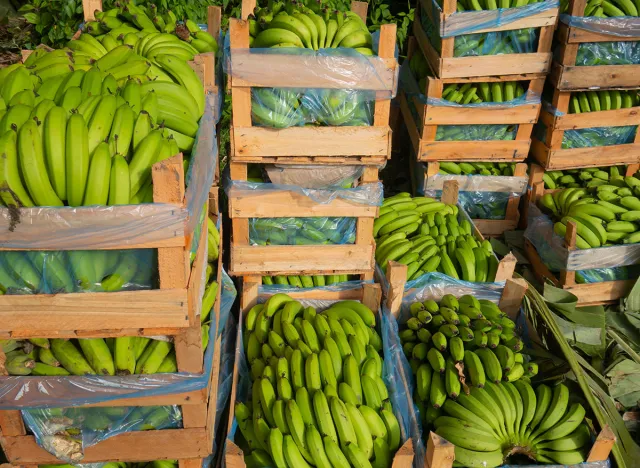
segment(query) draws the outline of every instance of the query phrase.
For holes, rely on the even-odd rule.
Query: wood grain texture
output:
[[[450,78],[470,76],[470,75],[477,76],[501,74],[502,75],[529,73],[536,73],[543,74],[548,72],[551,66],[552,54],[549,52],[545,53],[534,53],[512,54],[469,57],[442,58],[442,64],[440,76],[444,78]]]
[[[526,140],[522,141],[514,140],[509,141],[493,140],[480,142],[476,141],[430,141],[420,140],[418,158],[419,161],[441,161],[445,160],[458,161],[482,161],[503,162],[519,162],[525,160],[529,151],[530,141]]]
[[[454,445],[449,442],[445,439],[439,436],[433,432],[429,432],[427,440],[427,447],[425,464],[425,468],[448,468],[452,466],[455,458],[454,449]]]
[[[254,162],[248,158],[257,156],[264,157],[299,155],[300,156],[376,156],[390,158],[390,147],[391,131],[388,126],[380,127],[293,127],[281,129],[275,129],[262,127],[234,126],[233,130],[234,151],[230,159],[235,162]]]
[[[551,74],[551,80],[559,89],[567,91],[592,90],[606,87],[606,89],[617,88],[625,89],[628,88],[636,88],[638,85],[638,75],[640,72],[640,65],[611,65],[589,66],[573,66],[554,64]]]
[[[546,170],[559,170],[589,167],[596,167],[640,163],[640,143],[635,143],[619,145],[581,148],[563,149],[552,150],[535,138],[532,138],[531,149],[531,154],[534,160]]]

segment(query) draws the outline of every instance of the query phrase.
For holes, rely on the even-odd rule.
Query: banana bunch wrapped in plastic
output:
[[[262,276],[262,283],[265,285],[276,285],[291,286],[297,288],[309,288],[325,286],[349,281],[354,275],[315,275],[311,276],[303,275],[296,275],[284,276],[281,275],[277,276]]]

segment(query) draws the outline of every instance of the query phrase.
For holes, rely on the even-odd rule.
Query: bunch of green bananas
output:
[[[430,272],[438,271],[453,278],[473,282],[494,282],[498,261],[489,242],[476,240],[472,233],[472,226],[467,220],[457,221],[458,207],[454,205],[446,205],[432,198],[424,197],[411,198],[408,193],[401,193],[384,200],[379,216],[374,223],[374,237],[376,241],[375,261],[386,271],[387,262],[391,260],[407,265],[407,279],[412,280]]]
[[[462,0],[458,0],[456,6],[458,12],[467,11],[476,11],[501,9],[522,7],[532,3],[536,3],[536,0]],[[442,0],[437,0],[437,2],[442,8],[443,4]]]
[[[533,363],[525,364],[522,353],[523,342],[516,334],[516,324],[493,303],[487,300],[479,300],[468,294],[459,298],[447,293],[438,304],[435,300],[414,303],[410,305],[411,318],[400,327],[399,336],[417,383],[414,398],[423,411],[429,404],[434,408],[421,412],[431,422],[447,398],[456,399],[460,394],[462,388],[456,363],[463,363],[466,381],[477,387],[483,387],[487,380],[497,383],[503,380],[513,382],[525,376],[532,377],[537,373],[537,365]]]
[[[473,175],[496,176],[514,176],[515,163],[502,163],[480,162],[470,162],[472,163],[462,162],[459,163],[447,161],[439,161],[439,174],[448,175]]]
[[[125,249],[119,250],[66,251],[5,251],[0,254],[0,294],[48,294],[82,292],[114,292],[124,289],[152,289],[155,283],[156,259],[154,249]],[[209,263],[218,259],[219,234],[213,222],[208,220]],[[207,265],[207,284],[211,275],[212,265]]]
[[[382,378],[383,361],[380,355],[382,341],[376,330],[376,316],[369,308],[356,301],[341,301],[322,312],[303,305],[284,294],[277,294],[247,312],[243,332],[246,356],[251,369],[252,390],[250,403],[235,402],[235,417],[245,441],[245,458],[247,466],[283,468],[349,466],[384,468],[391,467],[393,455],[402,442],[399,424],[393,412],[386,385]]]
[[[132,462],[107,462],[102,465],[103,468],[178,468],[178,460],[159,460],[157,461],[136,463]],[[75,466],[62,464],[63,465],[39,465],[39,468],[75,468]]]
[[[524,95],[524,88],[516,81],[508,82],[494,82],[455,84],[449,84],[445,85],[441,99],[461,104],[478,103],[488,102],[486,103],[500,103],[510,101]]]
[[[561,237],[565,236],[568,221],[575,221],[577,228],[576,245],[577,249],[586,249],[617,244],[632,244],[640,242],[640,198],[634,195],[640,195],[640,181],[634,177],[620,177],[616,179],[610,179],[609,184],[596,186],[592,191],[582,188],[569,188],[557,191],[552,194],[546,194],[540,198],[538,204],[541,209],[551,215],[555,221],[554,232]]]
[[[311,218],[255,218],[250,220],[250,242],[260,245],[315,245],[350,244],[355,241],[355,224],[356,218],[339,218],[313,217]]]
[[[309,7],[305,6],[304,2],[287,0],[274,2],[265,8],[256,7],[254,14],[249,16],[250,46],[256,48],[307,48],[315,50],[326,48],[352,48],[365,55],[374,55],[372,48],[372,37],[364,21],[354,12],[349,11],[345,12],[335,11],[331,12],[327,9],[314,11],[311,7],[318,5],[316,1],[308,1]]]
[[[589,0],[586,5],[584,11],[584,16],[589,17],[598,17],[605,18],[609,17],[638,16],[638,6],[631,1],[627,0],[614,0],[610,1],[604,0]],[[560,12],[563,13],[568,12],[569,6],[569,0],[560,0]]]
[[[615,110],[623,108],[631,108],[640,104],[640,96],[637,90],[628,91],[610,90],[612,91],[605,90],[601,91],[587,91],[571,93],[571,97],[569,111],[570,114],[575,114],[611,110]]]
[[[575,188],[581,187],[591,189],[601,185],[607,185],[611,177],[615,181],[620,179],[621,174],[625,174],[625,167],[613,166],[609,167],[602,167],[548,171],[543,174],[544,189]]]
[[[136,5],[133,0],[121,0],[115,3],[117,7],[103,12],[98,10],[94,11],[95,21],[87,21],[84,26],[84,31],[98,38],[106,46],[115,46],[118,41],[128,43],[137,41],[132,37],[127,38],[128,33],[136,35],[142,32],[157,34],[162,33],[174,35],[182,41],[179,46],[183,51],[178,51],[177,55],[184,56],[186,60],[192,60],[194,55],[199,53],[218,52],[217,40],[207,32],[201,30],[199,26],[191,20],[187,19],[179,24],[178,19],[170,9],[165,14],[159,15],[155,4],[141,5]],[[192,47],[183,47],[188,44]]]
[[[297,275],[283,276],[262,276],[262,283],[265,285],[277,285],[292,286],[298,288],[309,288],[335,284],[348,281],[350,280],[350,275],[315,275],[311,276],[305,275]]]
[[[176,52],[190,46],[175,35],[137,31],[126,35],[126,43],[118,46],[119,36],[105,35],[102,43],[89,34],[82,34],[78,40],[69,41],[68,48],[50,52],[37,48],[23,64],[14,64],[0,71],[0,151],[5,155],[0,164],[0,197],[7,206],[79,206],[148,203],[153,201],[151,170],[152,164],[192,149],[205,104],[204,90],[200,79],[187,62],[187,57]],[[107,44],[106,37],[113,39],[114,44]]]

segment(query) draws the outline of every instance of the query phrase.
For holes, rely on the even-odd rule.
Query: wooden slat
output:
[[[375,267],[372,262],[374,247],[373,242],[369,245],[295,246],[267,246],[231,245],[231,262],[230,273],[236,276],[257,273],[276,275],[283,274],[332,274],[336,272],[356,272],[363,273],[371,270]]]
[[[116,293],[88,293],[45,295],[8,295],[0,296],[0,313],[2,328],[17,332],[49,331],[53,332],[61,329],[61,324],[75,330],[90,330],[111,329],[116,322],[121,328],[180,328],[189,326],[187,289],[165,289],[146,291],[124,291]]]
[[[611,451],[616,441],[616,436],[608,425],[602,429],[588,455],[587,462],[607,461]]]
[[[84,21],[94,21],[95,17],[94,13],[96,9],[97,10],[102,11],[102,0],[83,0],[83,5]]]
[[[522,161],[527,157],[529,149],[530,142],[513,140],[509,141],[495,140],[478,142],[479,141],[426,141],[422,140],[420,143],[420,149],[418,156],[418,161],[436,161],[440,160],[471,161],[513,162]]]
[[[640,163],[640,147],[638,143],[608,146],[552,150],[537,139],[533,138],[531,146],[531,153],[534,159],[546,170],[559,170],[588,167],[595,167],[628,164],[635,164]]]
[[[464,77],[472,75],[476,76],[500,74],[545,73],[549,71],[551,65],[552,57],[552,53],[525,53],[521,54],[514,54],[479,56],[468,57],[442,58],[442,68],[440,76],[444,78]]]
[[[208,456],[212,449],[212,440],[207,440],[205,429],[181,429],[175,430],[141,431],[129,432],[109,438],[95,445],[85,448],[82,463],[90,463],[108,461],[129,461],[195,458],[203,458]],[[60,463],[58,459],[38,445],[33,436],[5,437],[0,437],[6,456],[12,464],[53,464]]]
[[[5,436],[21,436],[26,435],[26,429],[22,418],[21,411],[17,410],[7,410],[3,411],[0,411],[0,433]]]
[[[517,228],[519,216],[515,219],[496,220],[476,219],[472,220],[484,237],[498,237],[504,234],[505,231],[515,230]]]
[[[567,42],[572,43],[603,42],[634,41],[640,41],[640,36],[632,37],[622,37],[611,34],[594,32],[589,30],[576,27],[570,27],[561,22],[560,27],[567,30],[566,34]]]
[[[248,158],[259,156],[268,157],[276,155],[323,156],[348,156],[352,155],[390,157],[390,144],[391,132],[389,127],[294,127],[282,129],[276,129],[246,126],[232,128],[234,144],[233,161],[244,161]]]
[[[425,125],[459,125],[482,124],[516,124],[525,123],[532,124],[536,123],[541,104],[525,104],[515,107],[490,108],[486,107],[480,108],[462,108],[451,106],[426,106]]]
[[[545,26],[554,26],[556,22],[558,14],[558,7],[544,11],[512,21],[500,21],[500,26],[476,30],[473,30],[473,34],[477,34],[504,31],[511,31],[519,29],[544,27]],[[473,24],[477,22],[489,22],[490,19],[486,11],[465,11],[463,17],[465,22],[469,22],[469,24]],[[452,19],[461,17],[462,16],[454,12],[452,15],[445,15],[443,27],[444,33],[447,34],[451,28],[449,24],[459,27],[459,21],[451,22]],[[496,10],[494,14],[497,21],[502,15]]]
[[[425,468],[440,468],[451,467],[455,458],[454,449],[454,445],[449,442],[445,439],[432,432],[429,432],[427,442],[427,448],[425,464]]]
[[[297,192],[284,190],[280,191],[259,191],[252,195],[250,192],[232,188],[228,195],[229,203],[229,215],[232,219],[243,218],[305,217],[369,217],[373,218],[377,215],[378,207],[360,204],[337,198],[328,203],[318,203],[309,197]]]
[[[614,126],[640,125],[640,110],[637,106],[632,108],[604,111],[582,113],[578,114],[568,114],[556,117],[556,123],[554,129],[563,130],[580,129],[596,127],[600,127],[604,124]]]
[[[638,88],[638,76],[640,73],[640,65],[612,65],[590,66],[566,66],[555,64],[552,71],[553,82],[562,90],[569,90],[576,91],[581,90],[598,89],[602,87],[611,88]]]

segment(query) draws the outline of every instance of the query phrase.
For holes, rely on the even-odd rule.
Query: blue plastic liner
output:
[[[226,325],[236,294],[235,288],[229,277],[224,272],[222,280],[220,319],[217,324],[214,313],[210,315],[209,345],[204,354],[204,374],[178,373],[120,376],[100,376],[96,375],[55,377],[51,376],[0,376],[0,409],[5,410],[71,407],[76,407],[91,404],[116,401],[123,398],[134,398],[156,396],[200,390],[207,386],[213,366],[214,342]]]
[[[397,333],[390,329],[391,325],[389,320],[383,312],[377,310],[378,331],[382,337],[384,354],[383,378],[389,391],[389,397],[393,407],[395,416],[400,424],[403,444],[410,436],[414,441],[414,450],[416,454],[414,461],[416,468],[424,462],[424,446],[419,457],[416,443],[420,444],[419,428],[416,419],[410,394],[405,393],[404,383],[406,379],[404,373],[408,364],[400,346],[397,342],[388,342],[395,336],[397,341]],[[251,381],[250,370],[246,360],[242,338],[242,321],[237,325],[237,343],[236,348],[239,358],[236,364],[238,375],[236,390],[236,397],[237,401],[247,402],[251,394]],[[318,288],[308,288],[307,290],[320,290],[343,291],[360,288],[361,284],[348,284],[352,282]],[[301,300],[302,305],[315,307],[319,311],[324,310],[337,301],[309,300]],[[258,302],[264,302],[270,293],[283,292],[282,288],[275,288],[271,286],[260,286]],[[238,427],[237,421],[234,419],[227,437],[227,441],[234,441]],[[223,456],[223,467],[226,465]],[[403,367],[398,366],[400,362]]]

